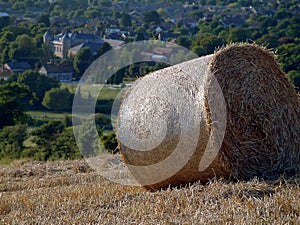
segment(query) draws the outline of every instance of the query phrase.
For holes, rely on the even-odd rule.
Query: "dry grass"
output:
[[[34,162],[18,163],[12,166],[0,166],[0,224],[300,224],[300,184],[281,182],[270,184],[258,181],[230,183],[219,180],[203,185],[198,183],[184,188],[168,189],[155,192],[148,192],[139,187],[131,187],[119,185],[106,180],[89,168],[84,161],[61,161],[44,163]]]

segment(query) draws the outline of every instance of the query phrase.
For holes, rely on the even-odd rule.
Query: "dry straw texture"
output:
[[[268,180],[277,178],[282,174],[289,176],[299,172],[300,162],[300,113],[299,100],[293,87],[279,67],[274,56],[271,52],[264,48],[253,45],[248,44],[244,45],[231,45],[217,52],[210,63],[209,69],[217,79],[222,89],[227,105],[227,127],[221,151],[225,156],[226,160],[230,164],[232,173],[238,178],[249,179],[255,176],[261,177]]]
[[[213,55],[202,57],[152,73],[137,81],[128,92],[124,99],[119,116],[118,126],[122,128],[122,133],[133,132],[135,136],[141,139],[148,139],[152,132],[148,128],[151,123],[155,127],[158,118],[166,121],[166,135],[163,141],[151,151],[137,151],[123,144],[119,134],[121,152],[133,175],[146,189],[156,189],[173,185],[178,185],[197,181],[206,182],[216,176],[228,178],[250,179],[256,176],[268,180],[275,180],[281,175],[291,176],[297,174],[300,169],[300,120],[299,99],[292,85],[287,79],[277,63],[273,54],[265,48],[250,44],[233,44],[219,50]],[[194,110],[194,115],[199,116],[199,123],[194,123],[196,127],[188,125],[189,132],[183,133],[181,125],[180,114],[184,113],[171,104],[179,104],[171,93],[168,97],[168,101],[163,101],[159,98],[144,97],[143,92],[152,92],[165,98],[169,84],[175,83],[178,92],[190,93],[185,97],[187,102],[193,102],[195,107],[187,107],[185,111]],[[184,135],[191,135],[199,131],[196,148],[192,155],[187,154],[187,158],[180,158],[190,146],[188,142],[180,150],[179,160],[172,163],[176,164],[184,160],[184,165],[178,170],[174,170],[172,175],[168,176],[167,168],[153,169],[150,165],[162,162],[166,159],[171,157]],[[203,171],[199,171],[199,164],[209,141],[212,136],[218,137],[218,124],[223,113],[226,120],[225,136],[218,153],[210,165]],[[227,109],[225,113],[220,109],[220,98],[215,98],[216,86],[214,82],[215,77],[219,84],[225,100],[225,105]],[[137,96],[143,96],[138,104],[129,104],[132,95]],[[152,182],[151,177],[162,178],[159,182]],[[123,122],[130,117],[130,122]],[[170,89],[174,89],[173,85]]]
[[[220,181],[215,181],[206,185],[196,184],[183,188],[170,189],[154,192],[147,192],[138,187],[128,187],[109,182],[90,169],[84,160],[76,161],[37,162],[7,167],[0,166],[0,224],[6,225],[17,224],[98,224],[102,225],[145,224],[163,225],[168,224],[213,224],[246,224],[300,224],[300,189],[299,185],[281,183],[276,185],[256,181],[231,183]]]

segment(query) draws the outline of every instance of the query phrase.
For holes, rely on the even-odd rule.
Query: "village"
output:
[[[255,7],[250,5],[246,7],[233,3],[226,6],[202,5],[198,2],[174,3],[147,3],[137,2],[115,1],[100,5],[93,5],[89,0],[86,13],[81,9],[72,12],[67,15],[63,15],[58,9],[55,1],[50,1],[46,4],[48,8],[39,8],[39,5],[22,7],[16,4],[6,3],[0,4],[1,18],[10,17],[14,26],[31,26],[40,22],[42,17],[48,24],[41,30],[45,30],[42,37],[43,44],[49,48],[47,55],[47,60],[42,62],[32,61],[26,61],[26,56],[22,57],[23,61],[10,57],[2,62],[0,77],[6,79],[14,73],[21,73],[27,70],[36,70],[45,75],[52,76],[56,79],[62,82],[70,82],[78,79],[83,72],[75,71],[73,60],[82,48],[90,48],[93,60],[98,57],[97,53],[104,43],[108,43],[110,47],[115,48],[129,42],[145,40],[157,40],[176,43],[190,49],[191,45],[185,45],[185,38],[192,40],[197,35],[199,30],[198,25],[201,23],[213,24],[220,29],[228,30],[230,28],[246,28],[253,31],[262,29],[263,23],[255,20],[252,18],[267,17],[272,17],[276,12],[271,3],[265,3]],[[166,49],[158,54],[154,52],[146,53],[154,57],[165,57],[164,52],[170,51]],[[291,12],[299,19],[300,15],[299,10],[295,10]],[[217,44],[222,45],[219,41]],[[77,76],[73,75],[77,72]]]

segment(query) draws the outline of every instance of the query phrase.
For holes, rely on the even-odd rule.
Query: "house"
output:
[[[85,43],[95,43],[95,45],[103,44],[104,43],[103,39],[99,36],[98,36],[93,33],[76,32],[70,33],[61,33],[53,36],[49,31],[46,31],[43,37],[43,41],[51,46],[55,56],[59,57],[60,58],[66,58],[68,57],[68,53],[71,48],[79,45]]]
[[[108,43],[112,48],[118,48],[125,43],[125,42],[121,40],[111,39],[105,39],[104,37],[104,41]]]
[[[85,42],[87,43],[82,43],[73,47],[68,50],[68,56],[75,56],[81,49],[85,47],[89,47],[91,50],[93,55],[97,55],[98,52],[100,48],[103,44],[105,42],[101,43],[91,42]]]
[[[0,17],[9,17],[9,14],[5,12],[0,12]]]
[[[248,27],[250,29],[259,29],[261,27],[261,23],[259,22],[251,22]]]
[[[275,10],[271,9],[272,8],[260,7],[262,8],[257,8],[258,15],[261,16],[267,16],[271,17],[275,14]]]
[[[230,26],[241,27],[244,23],[245,25],[246,19],[241,16],[223,16],[223,17],[220,22],[221,22],[222,25],[226,28],[228,28]]]
[[[64,34],[61,38],[57,39],[55,39],[52,43],[52,44],[54,51],[54,55],[60,58],[66,58],[69,50],[71,46],[71,40],[68,34]]]
[[[159,27],[157,27],[153,30],[157,33],[159,33],[163,31],[163,29],[162,28],[158,26]]]
[[[16,73],[21,73],[27,70],[29,70],[33,69],[31,65],[27,62],[9,62],[4,64],[4,70],[11,71],[9,72]]]
[[[118,40],[122,40],[123,38],[121,33],[110,33],[104,36],[104,37],[108,39]]]
[[[171,53],[172,53],[174,49],[173,48],[163,47],[155,47],[153,50],[154,53],[158,55],[171,55]]]
[[[174,49],[173,48],[165,47],[155,47],[152,52],[142,51],[141,53],[141,57],[142,55],[145,61],[155,61],[164,62],[169,58],[171,57]]]
[[[162,41],[166,41],[175,40],[181,35],[177,33],[164,32],[162,32],[158,34],[158,39]]]
[[[71,45],[74,46],[83,43],[87,42],[102,43],[104,42],[101,37],[97,36],[93,33],[83,33],[82,31],[80,32],[76,32],[69,34],[69,36],[71,40]]]
[[[113,2],[112,7],[116,10],[122,10],[123,8],[121,5],[114,3]]]
[[[108,39],[122,40],[127,38],[128,37],[133,37],[135,34],[131,28],[108,28],[105,30],[105,34],[104,37]]]
[[[131,17],[142,18],[142,14],[138,12],[135,10],[131,11],[129,14]]]
[[[6,80],[7,79],[13,74],[19,74],[24,72],[24,71],[33,69],[31,65],[27,62],[7,62],[9,63],[5,63],[0,70],[0,77]]]
[[[51,63],[47,63],[42,66],[39,71],[42,74],[52,77],[57,80],[61,82],[68,82],[72,81],[73,74],[74,72],[73,68],[71,64],[65,64]]]

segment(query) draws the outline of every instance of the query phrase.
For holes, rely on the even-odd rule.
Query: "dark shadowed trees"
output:
[[[30,91],[34,96],[35,94],[35,98],[33,102],[33,107],[38,107],[42,106],[42,102],[45,94],[48,91],[53,88],[59,87],[59,82],[53,78],[39,73],[34,71],[26,71],[18,77],[18,83],[23,84],[28,86]]]
[[[32,96],[27,86],[14,82],[13,83],[9,83],[1,85],[0,88],[0,129],[1,129],[5,126],[11,126],[16,124],[19,123],[25,122],[27,117],[26,116],[25,112],[29,103],[32,98]]]

